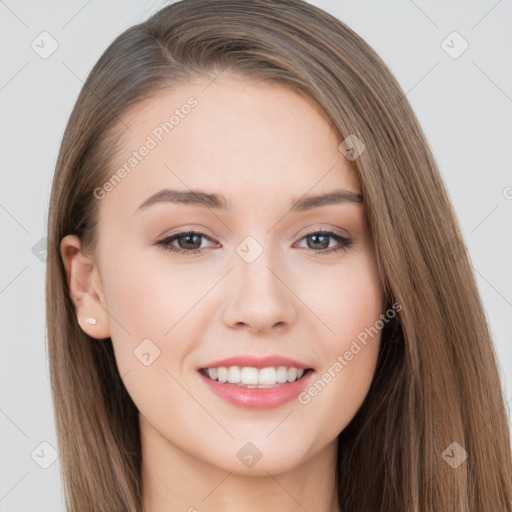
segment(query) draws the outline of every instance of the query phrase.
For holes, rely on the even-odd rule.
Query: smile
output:
[[[240,408],[261,410],[275,408],[293,400],[306,388],[314,372],[312,368],[301,362],[282,356],[270,356],[259,358],[248,356],[238,356],[209,363],[197,369],[200,377],[210,391],[225,401]]]

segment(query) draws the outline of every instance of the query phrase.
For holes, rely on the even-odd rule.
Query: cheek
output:
[[[381,319],[383,302],[383,292],[375,260],[370,252],[365,255],[359,254],[357,259],[347,260],[345,266],[333,270],[330,276],[324,276],[325,281],[330,283],[328,292],[317,297],[316,308],[326,326],[321,327],[325,334],[318,338],[317,352],[322,363],[317,372],[316,378],[299,398],[299,402],[322,419],[321,424],[329,425],[330,435],[335,436],[348,425],[362,404],[370,388],[377,362],[383,324]],[[315,296],[309,295],[312,304]]]
[[[347,293],[344,304],[335,320],[335,329],[339,341],[336,345],[336,361],[341,362],[345,378],[352,384],[358,383],[363,387],[369,387],[376,365],[380,342],[380,336],[383,325],[381,318],[383,312],[383,291],[373,255],[369,254],[366,258],[362,258],[346,281]]]
[[[177,269],[176,265],[169,264],[161,256],[157,265],[147,257],[147,252],[139,251],[139,253],[133,252],[131,256],[119,258],[110,256],[106,261],[106,272],[105,293],[109,311],[118,321],[111,321],[112,330],[120,334],[127,333],[117,324],[121,323],[126,330],[138,336],[160,338],[182,319],[206,292],[211,285],[212,278],[208,279],[208,275],[199,275],[196,271],[192,277],[190,271]],[[150,249],[155,252],[160,249]]]
[[[142,251],[123,251],[123,255],[111,254],[104,259],[105,267],[104,291],[109,315],[111,337],[119,370],[122,375],[129,370],[140,372],[142,368],[151,379],[148,370],[163,366],[164,359],[176,359],[185,344],[176,342],[172,347],[172,354],[168,354],[170,350],[169,341],[176,336],[180,326],[179,320],[186,315],[186,307],[196,295],[187,284],[182,273],[156,267],[147,260]],[[150,368],[143,364],[152,360]],[[141,356],[149,352],[150,356]],[[130,376],[134,379],[134,371]]]
[[[310,290],[306,299],[313,309],[323,321],[324,326],[319,325],[323,333],[321,339],[326,341],[325,349],[332,359],[332,353],[347,350],[351,342],[360,335],[364,337],[364,332],[373,326],[383,312],[383,291],[374,256],[368,249],[355,254],[347,254],[347,259],[340,265],[324,269],[320,272],[307,278],[309,283],[304,282],[303,292],[305,297],[306,290]]]
[[[190,342],[191,330],[187,313],[199,299],[203,286],[191,286],[190,277],[166,264],[155,266],[142,251],[123,251],[123,257],[112,253],[105,260],[104,291],[108,308],[112,342],[118,369],[127,390],[140,412],[148,417],[160,410],[161,405],[167,403],[180,403],[188,397],[171,376],[180,376],[181,367],[192,347]]]
[[[382,312],[378,302],[373,303],[367,296],[361,293],[359,301],[354,300],[346,304],[346,308],[340,311],[337,317],[332,319],[332,325],[336,335],[324,346],[325,354],[323,371],[326,372],[324,380],[328,382],[335,382],[334,386],[343,392],[348,402],[356,403],[363,400],[370,385],[376,366],[380,343],[382,324],[379,320]],[[330,338],[324,338],[327,342]],[[348,389],[351,393],[346,393]]]

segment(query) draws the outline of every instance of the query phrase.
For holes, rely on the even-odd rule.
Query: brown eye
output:
[[[201,247],[203,238],[212,241],[212,239],[205,234],[200,232],[190,231],[184,232],[176,233],[157,242],[157,244],[172,252],[184,255],[196,254],[199,252],[203,252],[204,248]],[[173,243],[177,241],[178,247]]]

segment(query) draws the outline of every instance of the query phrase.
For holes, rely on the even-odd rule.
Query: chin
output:
[[[215,454],[213,458],[209,458],[209,462],[220,469],[240,475],[261,476],[276,475],[292,471],[300,467],[304,461],[304,451],[297,446],[292,446],[283,452],[282,447],[282,443],[278,442],[274,445],[271,443],[257,442],[253,443],[249,442],[245,443],[235,442],[236,446],[232,449],[227,449]]]

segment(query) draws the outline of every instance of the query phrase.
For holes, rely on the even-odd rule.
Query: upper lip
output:
[[[294,367],[300,369],[309,369],[311,367],[301,362],[284,356],[276,355],[272,355],[264,357],[256,357],[248,355],[241,355],[211,362],[204,366],[199,367],[198,369],[209,368],[228,367],[233,366],[261,368],[285,366],[288,367]]]

